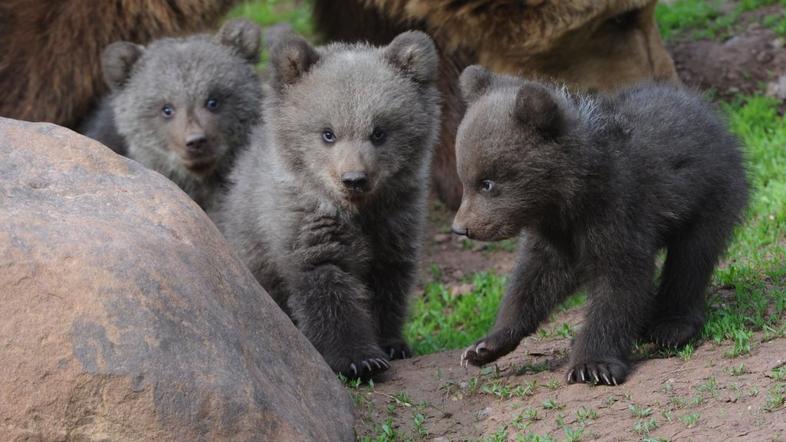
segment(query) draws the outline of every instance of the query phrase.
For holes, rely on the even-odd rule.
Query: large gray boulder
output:
[[[247,271],[200,208],[167,179],[111,152],[108,148],[63,128],[47,124],[34,124],[0,118],[0,431],[3,440],[236,440],[352,440],[352,401],[327,365]]]

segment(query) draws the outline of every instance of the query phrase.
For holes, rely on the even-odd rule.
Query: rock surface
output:
[[[204,213],[173,184],[133,162],[115,155],[106,147],[55,125],[27,123],[0,118],[0,374],[0,434],[7,440],[353,440],[352,400],[319,355],[242,265]]]

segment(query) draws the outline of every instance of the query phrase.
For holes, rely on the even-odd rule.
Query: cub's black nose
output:
[[[468,228],[459,226],[455,225],[454,224],[451,228],[452,233],[462,236],[467,236],[468,234]]]
[[[200,133],[189,135],[186,139],[186,146],[188,151],[194,153],[198,153],[205,149],[207,143],[207,139],[205,135]]]
[[[367,190],[368,182],[368,175],[364,172],[358,172],[355,171],[342,174],[341,178],[343,185],[347,188],[351,190],[359,191],[363,191]]]

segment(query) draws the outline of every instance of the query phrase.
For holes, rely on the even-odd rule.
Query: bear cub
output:
[[[244,19],[228,21],[215,35],[196,35],[183,38],[166,38],[157,40],[145,47],[129,42],[114,42],[102,52],[102,64],[105,80],[112,92],[98,106],[96,112],[87,120],[82,133],[103,142],[118,153],[123,153],[172,180],[205,210],[216,202],[223,188],[237,152],[247,144],[251,132],[261,116],[262,87],[254,66],[259,58],[261,31],[259,27]]]
[[[220,209],[212,215],[220,228],[261,284],[287,313],[335,371],[350,377],[365,378],[389,368],[389,359],[409,357],[410,352],[401,335],[408,294],[413,284],[426,203],[430,157],[438,135],[440,119],[436,83],[438,54],[429,36],[419,32],[406,32],[396,37],[388,46],[380,48],[362,44],[333,44],[315,49],[296,34],[281,33],[271,52],[269,93],[264,100],[263,121],[230,177],[232,184]]]
[[[454,219],[453,232],[474,239],[492,241],[524,234],[518,261],[491,332],[463,353],[461,362],[482,366],[514,350],[523,338],[532,333],[558,303],[580,288],[587,288],[589,302],[583,327],[573,344],[566,381],[616,385],[625,381],[630,369],[629,352],[639,336],[662,346],[682,346],[700,333],[705,319],[705,291],[714,268],[747,204],[748,189],[740,146],[711,107],[698,96],[674,85],[645,84],[611,95],[594,98],[574,95],[567,90],[512,77],[495,75],[478,66],[467,68],[460,77],[461,90],[469,106],[458,132],[457,145],[458,170],[464,189],[461,206]],[[654,286],[657,253],[664,247],[667,251],[658,286]]]

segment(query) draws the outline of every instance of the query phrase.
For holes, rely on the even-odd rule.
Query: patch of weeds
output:
[[[559,388],[560,388],[561,384],[559,380],[555,379],[551,379],[546,385],[547,388],[551,390],[555,390]]]
[[[769,15],[763,18],[763,25],[771,29],[778,35],[782,37],[786,36],[786,14],[782,14],[778,15]]]
[[[492,435],[482,438],[481,441],[486,442],[506,442],[508,439],[508,432],[507,427],[508,426],[504,425],[496,430]]]
[[[471,293],[461,296],[453,296],[444,284],[437,282],[428,283],[423,294],[414,301],[411,318],[405,326],[405,337],[417,355],[466,347],[480,338],[490,329],[493,324],[504,289],[505,279],[492,273],[478,273],[472,277],[473,289]]]
[[[743,362],[738,365],[736,365],[729,368],[728,371],[731,376],[740,376],[747,373],[747,370]]]
[[[736,24],[743,13],[776,3],[777,0],[743,0],[736,2],[733,9],[729,10],[725,9],[721,0],[677,0],[668,4],[659,2],[656,8],[656,19],[663,38],[669,40],[684,30],[693,29],[692,38],[697,39],[724,37],[730,34],[732,26]]]
[[[461,249],[465,251],[469,251],[474,249],[476,247],[476,243],[473,240],[465,238],[461,240]]]
[[[766,403],[764,407],[765,411],[772,412],[786,406],[786,383],[778,383],[769,389],[767,398]]]
[[[628,408],[633,416],[637,418],[642,418],[650,416],[653,412],[652,408],[648,407],[642,407],[636,404],[630,404]]]
[[[715,377],[711,377],[703,383],[697,386],[696,388],[700,393],[709,395],[713,397],[717,397],[718,393],[718,386],[717,381]]]
[[[669,410],[665,410],[661,412],[661,416],[665,419],[666,422],[672,422],[673,420],[673,415],[671,411]]]
[[[691,359],[695,351],[695,349],[693,345],[689,343],[685,345],[682,348],[677,351],[677,354],[682,360],[687,361]]]
[[[517,385],[512,391],[512,394],[516,397],[521,398],[533,395],[537,384],[535,380],[524,383],[526,384]]]
[[[524,435],[516,435],[515,442],[555,442],[557,440],[548,435],[540,435],[532,433],[528,433]]]
[[[649,419],[639,419],[634,426],[634,432],[640,435],[647,435],[658,427],[658,424],[654,417]]]
[[[425,427],[426,416],[421,413],[414,413],[413,420],[414,428],[417,433],[420,437],[424,438],[428,436],[428,431]]]
[[[772,369],[770,377],[775,380],[777,381],[781,381],[785,379],[786,379],[786,365],[780,366],[782,367]]]
[[[598,417],[598,413],[593,409],[589,408],[585,406],[581,406],[576,412],[577,418],[579,422],[583,424],[588,421],[592,420],[596,420]]]
[[[543,401],[542,405],[544,409],[549,410],[556,410],[564,408],[564,405],[560,404],[559,404],[553,399],[547,399]]]
[[[726,352],[725,356],[732,358],[736,357],[741,355],[750,353],[751,348],[750,339],[754,333],[748,330],[734,330],[731,335],[734,342],[734,347]]]
[[[519,365],[515,369],[515,375],[519,376],[527,374],[534,374],[544,372],[549,370],[549,365],[547,361],[543,361],[539,362],[532,362]]]
[[[693,428],[698,422],[700,418],[700,413],[696,412],[694,412],[680,417],[680,421],[688,428]]]
[[[584,431],[583,426],[575,429],[570,427],[565,426],[563,429],[565,436],[564,441],[569,442],[577,442],[582,440]]]
[[[481,389],[483,393],[495,396],[499,399],[508,399],[512,396],[513,392],[508,384],[504,384],[498,381],[485,384]]]
[[[385,422],[375,428],[375,436],[371,437],[369,436],[365,436],[360,439],[363,442],[393,442],[401,440],[402,438],[401,434],[394,428],[392,418],[387,418]]]

